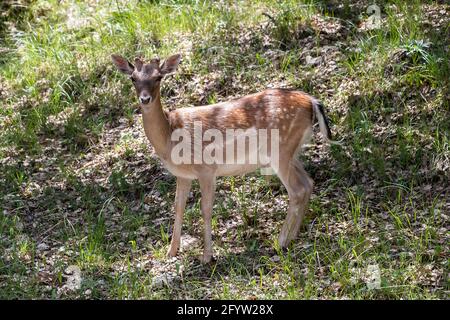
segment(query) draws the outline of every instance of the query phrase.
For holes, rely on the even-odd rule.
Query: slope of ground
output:
[[[448,298],[450,126],[449,91],[449,6],[440,1],[377,1],[382,13],[379,20],[366,10],[373,1],[325,1],[214,1],[55,1],[5,1],[2,5],[0,41],[0,298],[266,298],[313,299]],[[308,213],[298,240],[284,253],[275,244],[287,207],[287,192],[277,178],[267,181],[257,173],[241,177],[220,178],[213,219],[215,263],[204,266],[195,257],[201,253],[202,220],[199,211],[199,188],[195,183],[188,203],[183,230],[183,252],[176,258],[166,259],[173,218],[174,178],[163,168],[145,138],[131,83],[115,70],[110,60],[111,52],[128,56],[161,57],[178,52],[184,56],[179,72],[164,82],[162,91],[165,107],[173,108],[214,103],[272,87],[291,87],[308,92],[324,101],[338,145],[324,145],[319,136],[301,153],[306,169],[316,182]]]

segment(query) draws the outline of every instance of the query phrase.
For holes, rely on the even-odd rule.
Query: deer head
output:
[[[139,57],[134,60],[134,65],[124,58],[122,56],[113,54],[111,57],[117,68],[123,73],[130,76],[130,78],[135,88],[140,104],[145,106],[150,104],[158,98],[160,93],[160,84],[164,76],[174,73],[181,59],[181,54],[176,54],[169,57],[160,65],[160,61],[158,57],[153,59],[148,63],[144,63]]]

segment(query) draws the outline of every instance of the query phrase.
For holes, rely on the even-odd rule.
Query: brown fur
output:
[[[317,115],[317,100],[302,92],[284,89],[268,89],[258,93],[222,103],[207,106],[182,108],[169,112],[162,111],[159,80],[165,75],[174,72],[180,60],[180,55],[171,56],[159,67],[159,60],[154,59],[137,70],[124,58],[113,55],[113,61],[122,72],[136,78],[135,85],[138,96],[144,92],[151,95],[150,102],[141,104],[145,133],[167,169],[177,177],[177,187],[175,201],[175,220],[172,239],[168,255],[175,256],[180,245],[181,229],[185,205],[193,179],[198,179],[202,195],[201,208],[205,226],[204,233],[204,251],[202,261],[208,262],[212,259],[211,219],[216,177],[227,175],[236,175],[254,171],[263,164],[216,164],[197,163],[177,164],[171,160],[171,151],[176,144],[171,140],[171,133],[177,129],[193,130],[194,122],[201,121],[203,130],[218,129],[223,133],[228,129],[279,129],[279,164],[270,163],[285,186],[289,196],[289,209],[278,240],[281,247],[285,247],[297,236],[313,186],[313,182],[306,173],[297,157],[298,148],[305,142],[312,131],[313,114]]]
[[[223,132],[227,129],[247,129],[254,126],[257,129],[278,129],[283,133],[288,133],[288,124],[298,121],[297,126],[306,125],[311,121],[313,112],[310,96],[302,92],[283,89],[268,89],[262,92],[226,102],[217,104],[199,107],[182,108],[168,112],[168,117],[171,129],[172,130],[183,128],[183,121],[192,123],[196,121],[202,122],[204,131],[211,128],[222,130]],[[270,112],[267,112],[266,107],[271,104],[281,106]],[[282,122],[275,122],[281,118],[285,120]]]

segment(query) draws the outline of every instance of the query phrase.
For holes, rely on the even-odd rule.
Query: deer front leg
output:
[[[201,210],[204,222],[204,248],[203,257],[200,258],[201,262],[205,263],[209,263],[212,258],[212,241],[211,237],[212,229],[212,210],[214,198],[215,188],[215,176],[207,176],[205,177],[200,177],[199,181],[201,192]]]
[[[184,212],[186,203],[191,186],[191,180],[177,177],[177,181],[175,201],[175,220],[173,229],[173,233],[171,242],[170,247],[166,255],[173,258],[176,254],[180,246],[180,242],[183,219]]]

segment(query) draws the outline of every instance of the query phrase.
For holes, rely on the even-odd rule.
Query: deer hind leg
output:
[[[296,238],[298,234],[305,213],[305,209],[308,203],[313,187],[313,181],[307,174],[299,160],[293,159],[286,163],[280,163],[280,167],[277,173],[288,192],[289,200],[289,206],[286,218],[282,227],[279,237],[279,245],[283,248],[288,246],[290,242]]]
[[[176,255],[180,245],[181,232],[185,207],[189,192],[191,188],[191,180],[177,177],[177,182],[175,200],[175,219],[172,238],[169,250],[168,250],[167,254],[169,257],[173,257]]]
[[[212,248],[212,211],[214,198],[215,188],[215,176],[205,175],[207,176],[199,177],[199,181],[201,192],[201,210],[204,222],[204,249],[203,256],[199,259],[204,263],[208,263],[211,261],[213,253]]]

